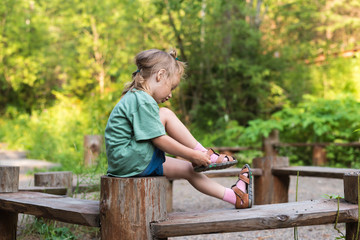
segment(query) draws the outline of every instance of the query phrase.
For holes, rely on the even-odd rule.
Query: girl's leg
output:
[[[166,157],[166,161],[163,165],[164,175],[169,178],[174,179],[179,179],[179,178],[188,180],[191,185],[204,194],[224,200],[230,203],[235,204],[237,198],[233,190],[225,187],[212,180],[203,174],[195,172],[191,163],[183,160]],[[192,135],[190,132],[171,110],[164,108],[160,108],[160,118],[169,136],[186,146],[190,148],[202,151],[207,151]],[[242,181],[238,181],[236,185],[241,191],[245,192],[245,183]],[[210,159],[213,161],[219,156],[213,154]],[[247,174],[243,175],[247,177]]]
[[[191,163],[186,161],[173,158],[169,157],[166,157],[166,160],[163,166],[164,175],[168,178],[173,179],[184,179],[188,180],[191,185],[199,191],[205,194],[223,200],[225,191],[226,188],[204,175],[205,174],[195,172]]]
[[[159,115],[160,113],[160,118],[169,136],[170,136],[179,142],[188,147],[193,149],[197,146],[197,141],[186,127],[170,109],[166,108],[160,108]]]
[[[191,185],[199,191],[205,194],[225,201],[230,203],[234,205],[238,208],[251,207],[246,205],[241,199],[239,206],[238,198],[235,193],[233,189],[227,188],[219,184],[201,173],[195,172],[190,162],[169,157],[166,157],[166,161],[163,165],[163,173],[167,178],[174,179],[184,179],[188,180]],[[238,182],[237,180],[236,187],[244,193],[247,193],[245,183],[244,181],[240,180],[240,176]]]
[[[159,114],[162,122],[168,135],[179,142],[188,147],[192,149],[199,150],[197,151],[207,152],[207,149],[205,148],[197,141],[186,127],[170,109],[166,108],[160,108]],[[212,154],[210,158],[211,162],[216,162],[217,158],[218,160],[218,155],[214,154]],[[227,157],[224,159],[228,159]]]

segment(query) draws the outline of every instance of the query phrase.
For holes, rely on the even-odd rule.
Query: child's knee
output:
[[[185,177],[184,178],[188,180],[192,178],[193,177],[195,176],[193,175],[198,173],[196,171],[195,173],[192,163],[188,162],[187,162],[184,172]]]

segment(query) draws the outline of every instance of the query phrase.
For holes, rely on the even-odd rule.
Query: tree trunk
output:
[[[101,226],[101,235],[102,239],[152,239],[152,235],[150,231],[150,222],[165,220],[167,215],[166,206],[166,201],[167,179],[163,177],[124,178],[119,178],[103,176],[101,179],[100,216]]]

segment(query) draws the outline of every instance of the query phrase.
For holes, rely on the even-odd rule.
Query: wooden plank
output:
[[[291,166],[289,167],[278,167],[272,168],[272,173],[275,175],[295,175],[296,177],[298,170],[300,176],[320,177],[329,178],[337,178],[342,179],[345,173],[356,171],[356,169],[338,168],[323,167],[311,166]]]
[[[332,145],[336,146],[349,147],[360,147],[360,142],[339,143],[325,142],[320,142],[318,143],[277,143],[273,144],[273,146],[278,147],[299,147],[316,146],[327,146]]]
[[[211,148],[215,150],[213,151],[222,152],[237,152],[251,150],[257,150],[261,151],[263,149],[260,147],[254,147],[248,146],[240,147],[242,146],[236,147],[228,147],[224,146],[226,147],[213,147]]]
[[[283,228],[287,228],[297,226],[305,226],[327,224],[334,223],[337,213],[337,199],[324,199],[322,200],[314,200],[301,202],[297,202],[267,205],[256,205],[252,208],[239,210],[233,209],[225,209],[201,212],[185,213],[172,213],[168,214],[168,219],[162,222],[152,223],[151,226],[153,235],[158,238],[203,234],[236,232]],[[357,222],[358,205],[352,204],[341,201],[339,205],[339,214],[338,223],[349,222]]]
[[[204,174],[210,178],[223,177],[237,177],[239,174],[241,170],[241,168],[227,168],[229,169],[214,170],[203,172]],[[251,170],[254,176],[261,176],[262,172],[262,170],[258,168],[251,168]]]
[[[44,193],[32,192],[19,192],[15,193],[0,193],[0,210],[12,212],[28,214],[69,223],[89,226],[96,227],[100,227],[99,216],[99,201],[77,199]]]
[[[67,187],[44,187],[30,186],[32,187],[19,188],[19,191],[38,192],[46,193],[50,194],[59,195],[66,195],[68,190]],[[72,192],[80,193],[84,193],[95,192],[100,191],[100,184],[80,184],[76,186],[72,186]]]
[[[20,188],[19,187],[19,191],[36,192],[46,193],[50,194],[59,195],[66,195],[67,193],[67,188],[65,187],[46,187],[30,186],[32,187]]]

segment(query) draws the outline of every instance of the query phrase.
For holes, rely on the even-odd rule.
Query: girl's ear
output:
[[[166,71],[165,69],[161,69],[157,72],[156,79],[158,81],[159,81],[163,79],[165,77]]]

